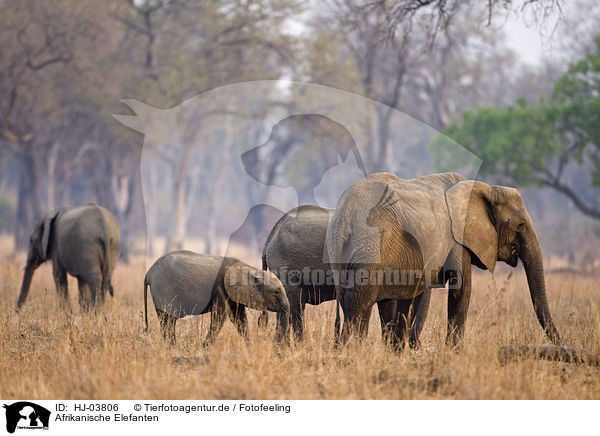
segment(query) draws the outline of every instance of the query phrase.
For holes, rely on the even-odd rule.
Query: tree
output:
[[[41,217],[47,203],[47,194],[43,192],[42,187],[47,178],[46,174],[51,173],[57,146],[47,137],[51,122],[59,120],[64,111],[56,104],[59,98],[48,90],[48,84],[59,70],[63,74],[68,65],[72,65],[77,50],[75,46],[81,38],[87,38],[89,25],[84,6],[68,0],[56,4],[51,5],[30,1],[11,1],[4,4],[0,40],[0,58],[2,62],[0,69],[0,92],[8,97],[0,103],[0,139],[13,153],[20,169],[17,191],[17,213],[15,224],[16,247],[20,249],[27,245],[29,232],[34,221]]]
[[[132,41],[128,48],[136,68],[127,89],[131,96],[159,107],[172,107],[204,91],[232,83],[256,79],[279,79],[284,71],[293,68],[293,50],[294,38],[282,31],[285,18],[300,9],[296,0],[253,1],[223,0],[212,2],[185,0],[170,2],[162,0],[130,1],[114,15]],[[223,185],[223,175],[213,174],[209,162],[192,162],[194,153],[194,141],[202,141],[202,137],[193,139],[193,132],[190,137],[173,138],[169,143],[145,145],[154,149],[156,158],[166,165],[170,173],[167,182],[170,186],[168,195],[172,203],[171,225],[167,227],[167,250],[181,248],[184,244],[190,211],[187,205],[196,185],[215,186],[205,192],[209,196],[208,221],[206,239],[210,250],[215,245],[216,208]],[[230,157],[229,138],[222,147],[205,151],[224,168]],[[202,115],[197,113],[197,118],[187,124],[202,124]],[[148,237],[151,241],[154,231],[149,222]],[[220,126],[224,137],[230,138],[225,126]],[[155,217],[147,217],[149,221],[156,222]],[[197,170],[200,164],[206,171]]]
[[[463,0],[375,0],[370,2],[366,2],[359,8],[362,10],[373,9],[384,13],[387,18],[388,33],[393,34],[401,23],[412,20],[417,16],[425,17],[429,23],[429,33],[433,38],[440,30],[444,31],[457,12],[460,5],[466,2]],[[498,15],[503,16],[508,12],[528,13],[536,22],[541,22],[551,17],[556,11],[561,12],[561,0],[487,0],[486,4],[487,8],[486,20],[488,25],[492,23],[493,18]]]
[[[583,214],[600,220],[600,208],[597,195],[590,195],[590,190],[573,186],[566,179],[567,169],[572,168],[587,175],[588,185],[596,189],[600,187],[600,35],[596,40],[596,51],[571,64],[566,72],[555,84],[550,101],[542,98],[537,105],[528,105],[523,98],[507,108],[485,107],[465,112],[460,123],[453,124],[446,130],[445,134],[478,155],[483,159],[482,173],[502,182],[522,186],[535,185],[549,187],[568,197]],[[437,156],[438,169],[442,169],[452,162],[452,156],[443,156],[440,146],[448,138],[440,136],[433,141],[432,146]]]

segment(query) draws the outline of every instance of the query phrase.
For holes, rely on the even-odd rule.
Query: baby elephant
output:
[[[275,311],[283,322],[276,335],[278,341],[287,337],[289,313],[289,303],[283,285],[272,273],[257,269],[234,258],[206,255],[183,250],[168,253],[159,258],[146,273],[144,284],[144,298],[146,331],[148,327],[147,306],[147,291],[149,286],[159,320],[163,337],[170,338],[171,343],[175,344],[175,326],[177,319],[190,315],[211,313],[211,324],[204,344],[207,345],[214,341],[222,327],[227,315],[236,326],[239,334],[247,338],[247,322],[245,310],[246,306],[253,309]]]
[[[48,260],[52,260],[54,281],[58,292],[60,305],[65,308],[69,308],[67,272],[78,279],[79,302],[82,309],[87,309],[103,302],[106,291],[113,297],[111,278],[118,256],[120,244],[120,229],[118,220],[109,210],[92,203],[84,206],[75,207],[65,206],[57,212],[48,213],[37,222],[31,234],[26,266],[16,308],[17,312],[24,303],[28,294],[34,272],[40,265]]]

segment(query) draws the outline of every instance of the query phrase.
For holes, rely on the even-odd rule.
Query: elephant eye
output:
[[[525,224],[526,223],[522,222],[520,223],[519,223],[517,227],[517,231],[520,232],[524,229],[525,225]]]
[[[254,275],[250,275],[250,283],[256,286],[258,286],[262,284],[262,280],[258,276]]]

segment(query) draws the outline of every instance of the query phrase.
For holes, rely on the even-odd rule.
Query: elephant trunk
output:
[[[519,251],[519,256],[523,263],[534,308],[536,315],[548,338],[557,346],[561,343],[559,334],[552,320],[547,300],[544,274],[543,259],[540,244],[530,219],[523,234],[522,244]]]
[[[28,262],[25,268],[22,284],[18,300],[16,306],[16,310],[18,311],[24,303],[29,291],[32,279],[33,274],[38,265],[32,262]]]

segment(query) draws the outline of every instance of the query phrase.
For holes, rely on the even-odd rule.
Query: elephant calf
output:
[[[277,340],[287,337],[289,305],[283,285],[272,273],[256,269],[234,258],[199,254],[189,251],[181,250],[168,253],[159,258],[149,269],[144,280],[144,298],[146,331],[148,327],[147,306],[147,292],[149,287],[160,324],[163,337],[175,343],[175,326],[177,319],[190,315],[211,313],[211,322],[208,334],[204,342],[206,346],[214,341],[221,329],[227,314],[236,326],[240,335],[247,337],[247,323],[245,307],[260,310],[267,310],[277,312],[283,321],[277,333]]]
[[[30,243],[22,285],[16,309],[20,309],[28,294],[33,274],[39,265],[48,260],[52,260],[54,281],[59,295],[61,306],[68,308],[69,304],[68,299],[67,272],[77,278],[80,293],[79,300],[81,307],[87,309],[97,301],[103,302],[106,290],[113,296],[111,276],[118,257],[120,242],[120,228],[118,220],[110,211],[95,204],[89,204],[81,207],[63,207],[60,211],[49,213],[37,222],[30,237]],[[91,295],[91,302],[87,297],[88,287]]]

